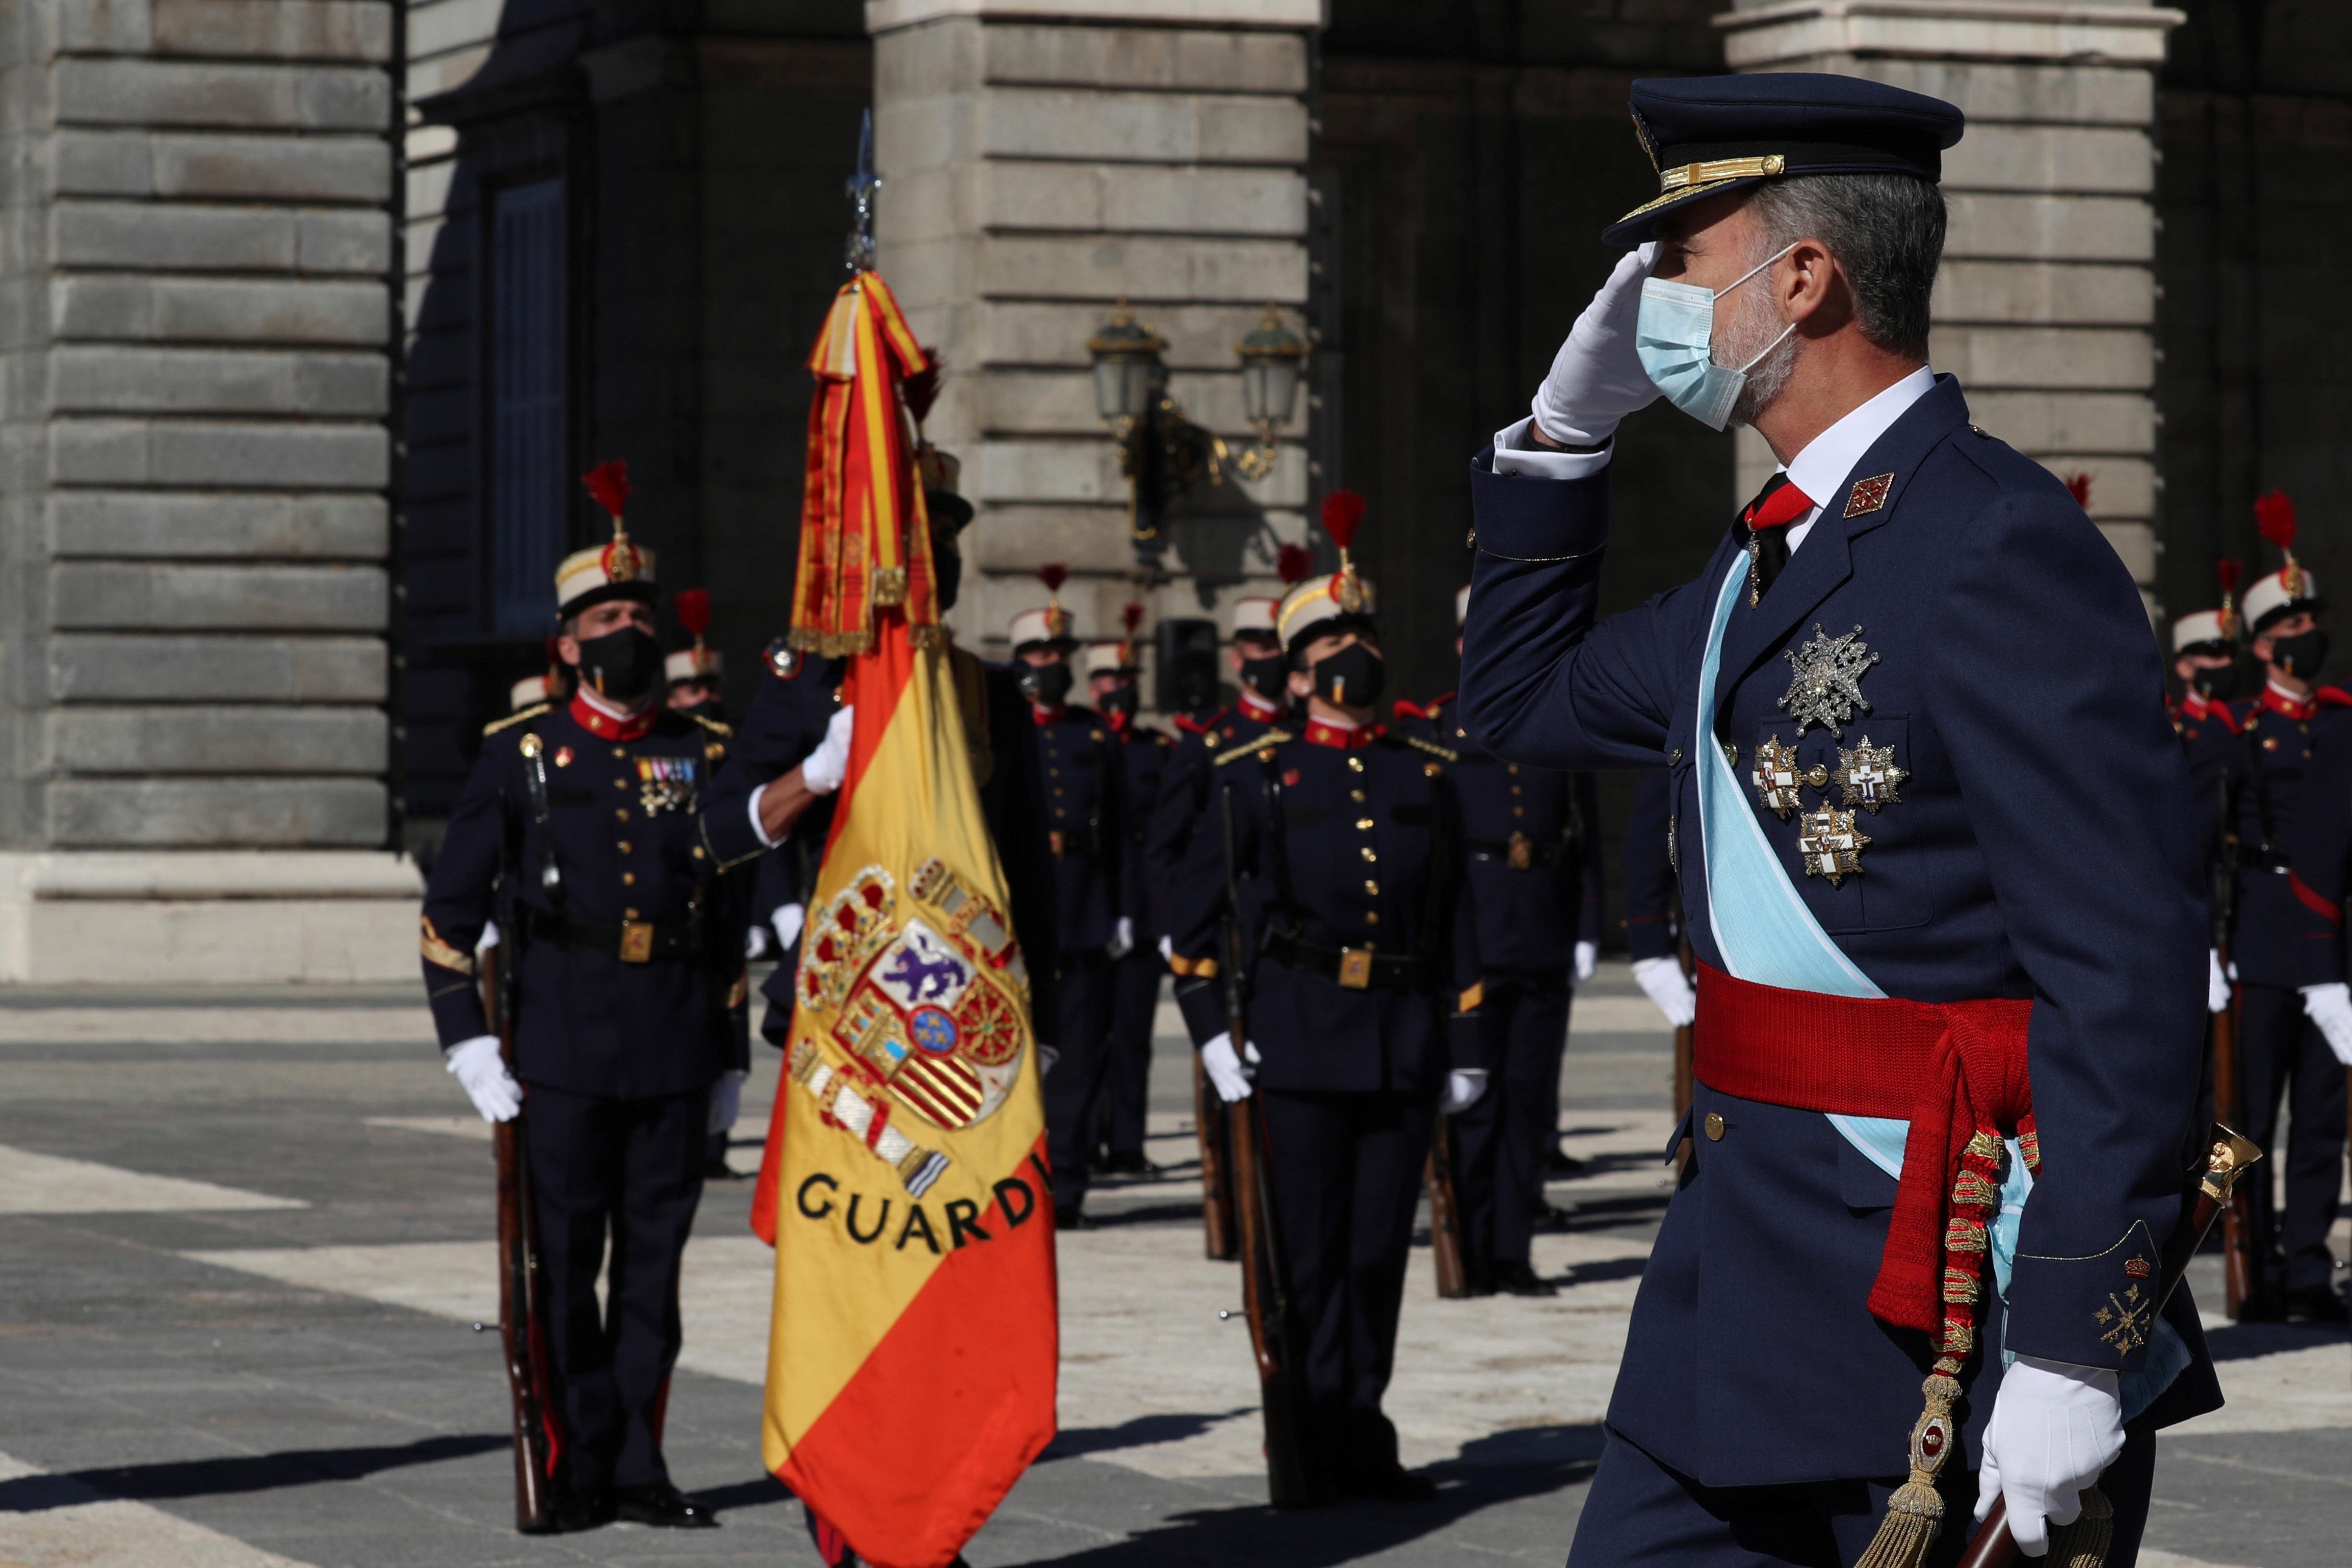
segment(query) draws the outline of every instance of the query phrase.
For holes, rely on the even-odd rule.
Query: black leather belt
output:
[[[1556,840],[1538,842],[1519,835],[1507,841],[1471,839],[1464,841],[1466,850],[1475,858],[1501,861],[1512,869],[1556,868],[1561,865],[1565,857],[1565,845]]]
[[[627,921],[613,926],[552,916],[533,909],[529,921],[533,938],[552,941],[562,947],[608,953],[623,962],[635,963],[679,959],[695,955],[698,952],[692,925],[645,921]]]
[[[1370,947],[1343,948],[1312,942],[1287,932],[1276,931],[1268,932],[1263,947],[1267,955],[1293,969],[1332,978],[1344,988],[1412,988],[1433,984],[1431,962],[1420,954],[1381,952]]]

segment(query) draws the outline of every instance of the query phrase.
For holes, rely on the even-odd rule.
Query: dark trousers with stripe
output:
[[[2305,1015],[2301,994],[2293,988],[2248,983],[2241,986],[2240,1034],[2242,1131],[2273,1154],[2283,1101],[2291,1120],[2283,1168],[2286,1194],[2284,1213],[2276,1211],[2273,1182],[2260,1166],[2247,1184],[2255,1258],[2264,1289],[2301,1294],[2336,1289],[2334,1259],[2326,1240],[2336,1209],[2347,1130],[2347,1075],[2315,1025]]]
[[[1055,1205],[1057,1211],[1067,1215],[1082,1206],[1088,1188],[1088,1152],[1107,1076],[1112,963],[1097,950],[1066,955],[1057,978],[1056,1016],[1053,1034],[1045,1040],[1058,1051],[1054,1068],[1045,1076],[1044,1089]]]
[[[1262,1092],[1266,1165],[1289,1296],[1304,1347],[1303,1365],[1318,1441],[1340,1473],[1375,1475],[1396,1467],[1396,1434],[1380,1408],[1391,1374],[1408,1257],[1435,1110],[1428,1094]]]
[[[1152,1052],[1153,1024],[1166,966],[1156,951],[1141,946],[1111,963],[1111,1002],[1107,1079],[1101,1101],[1099,1142],[1112,1157],[1140,1157],[1145,1150]]]
[[[1452,1118],[1449,1129],[1465,1257],[1475,1280],[1481,1280],[1496,1262],[1528,1262],[1534,1220],[1543,1203],[1543,1165],[1557,1133],[1559,1073],[1570,999],[1565,971],[1491,972],[1486,977],[1480,1020],[1491,1077],[1478,1102]]]
[[[544,1329],[561,1429],[562,1479],[576,1488],[649,1485],[668,1479],[661,1448],[662,1405],[682,1339],[677,1288],[682,1257],[702,1190],[709,1092],[628,1100],[578,1095],[531,1084],[526,1090],[525,1117],[541,1274]],[[611,1253],[607,1300],[600,1307],[595,1290],[609,1237]]]
[[[1744,1488],[1708,1488],[1676,1471],[1611,1430],[1580,1518],[1567,1568],[1851,1568],[1874,1538],[1899,1478]],[[2153,1433],[2132,1428],[2120,1458],[2101,1479],[2101,1489],[2115,1509],[2113,1542],[2105,1562],[2116,1568],[2134,1563],[2148,1513],[2155,1450]],[[1975,1470],[1954,1463],[1942,1473],[1945,1522],[1927,1557],[1928,1568],[1956,1563],[1970,1535],[1977,1489]]]

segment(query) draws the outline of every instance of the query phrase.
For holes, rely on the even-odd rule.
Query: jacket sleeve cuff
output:
[[[701,814],[701,833],[705,847],[721,870],[757,858],[772,847],[759,836],[755,828],[758,792],[754,791],[748,810],[740,797],[713,804]]]
[[[1624,925],[1630,959],[1635,962],[1671,955],[1676,949],[1669,921],[1662,916],[1628,917]]]
[[[468,1039],[492,1033],[477,980],[427,961],[423,965],[429,1005],[440,1048],[447,1049]]]
[[[2014,1352],[2079,1364],[2129,1372],[2140,1369],[2158,1313],[2157,1291],[2160,1253],[2146,1223],[2136,1221],[2111,1247],[2095,1255],[2072,1258],[2019,1255],[2015,1258],[2008,1295],[2006,1348]]]
[[[1179,979],[1174,996],[1195,1049],[1232,1029],[1221,984],[1213,979]]]
[[[1541,479],[1498,471],[1495,448],[1481,451],[1471,464],[1475,548],[1482,553],[1521,563],[1558,564],[1596,553],[1606,542],[1608,532],[1609,469],[1604,465],[1587,477],[1566,480]]]
[[[1491,1070],[1493,1063],[1481,1015],[1475,1013],[1455,1013],[1448,1018],[1449,1067],[1454,1070]]]

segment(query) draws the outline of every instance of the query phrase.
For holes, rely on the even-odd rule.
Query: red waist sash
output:
[[[1868,1308],[1889,1324],[1944,1334],[1948,1353],[1963,1354],[1972,1336],[1990,1222],[1998,1212],[2002,1137],[2017,1136],[2030,1170],[2040,1166],[2028,1076],[2029,999],[1991,999],[1935,1004],[1887,998],[1850,998],[1750,984],[1700,963],[1693,1074],[1711,1089],[1729,1096],[1805,1110],[1910,1121],[1897,1197]]]

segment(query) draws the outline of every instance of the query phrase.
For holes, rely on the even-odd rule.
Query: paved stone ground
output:
[[[493,1342],[472,1325],[494,1313],[488,1140],[436,1064],[412,991],[239,994],[0,993],[0,1568],[222,1567],[811,1563],[795,1504],[760,1470],[757,1435],[769,1254],[747,1235],[748,1183],[712,1187],[688,1258],[688,1347],[669,1408],[670,1454],[678,1480],[725,1511],[726,1529],[687,1538],[625,1527],[549,1542],[513,1535],[504,1390]],[[974,1564],[1280,1566],[1560,1561],[1574,1527],[1638,1274],[1667,1193],[1654,1154],[1665,1133],[1667,1037],[1618,966],[1579,999],[1563,1120],[1595,1173],[1554,1190],[1574,1226],[1539,1239],[1537,1266],[1566,1287],[1556,1300],[1438,1302],[1417,1251],[1391,1405],[1412,1461],[1434,1467],[1440,1500],[1286,1516],[1265,1508],[1244,1330],[1217,1314],[1239,1300],[1236,1271],[1201,1259],[1181,1041],[1165,1040],[1155,1085],[1156,1180],[1099,1192],[1099,1228],[1064,1237],[1063,1435],[971,1548]],[[2224,1326],[2216,1335],[2231,1407],[2164,1438],[2147,1564],[2284,1568],[2344,1563],[2352,1525],[2352,1354],[2340,1334]],[[748,1104],[765,1105],[774,1057],[766,1052]],[[745,1124],[735,1160],[753,1164],[759,1125]]]

